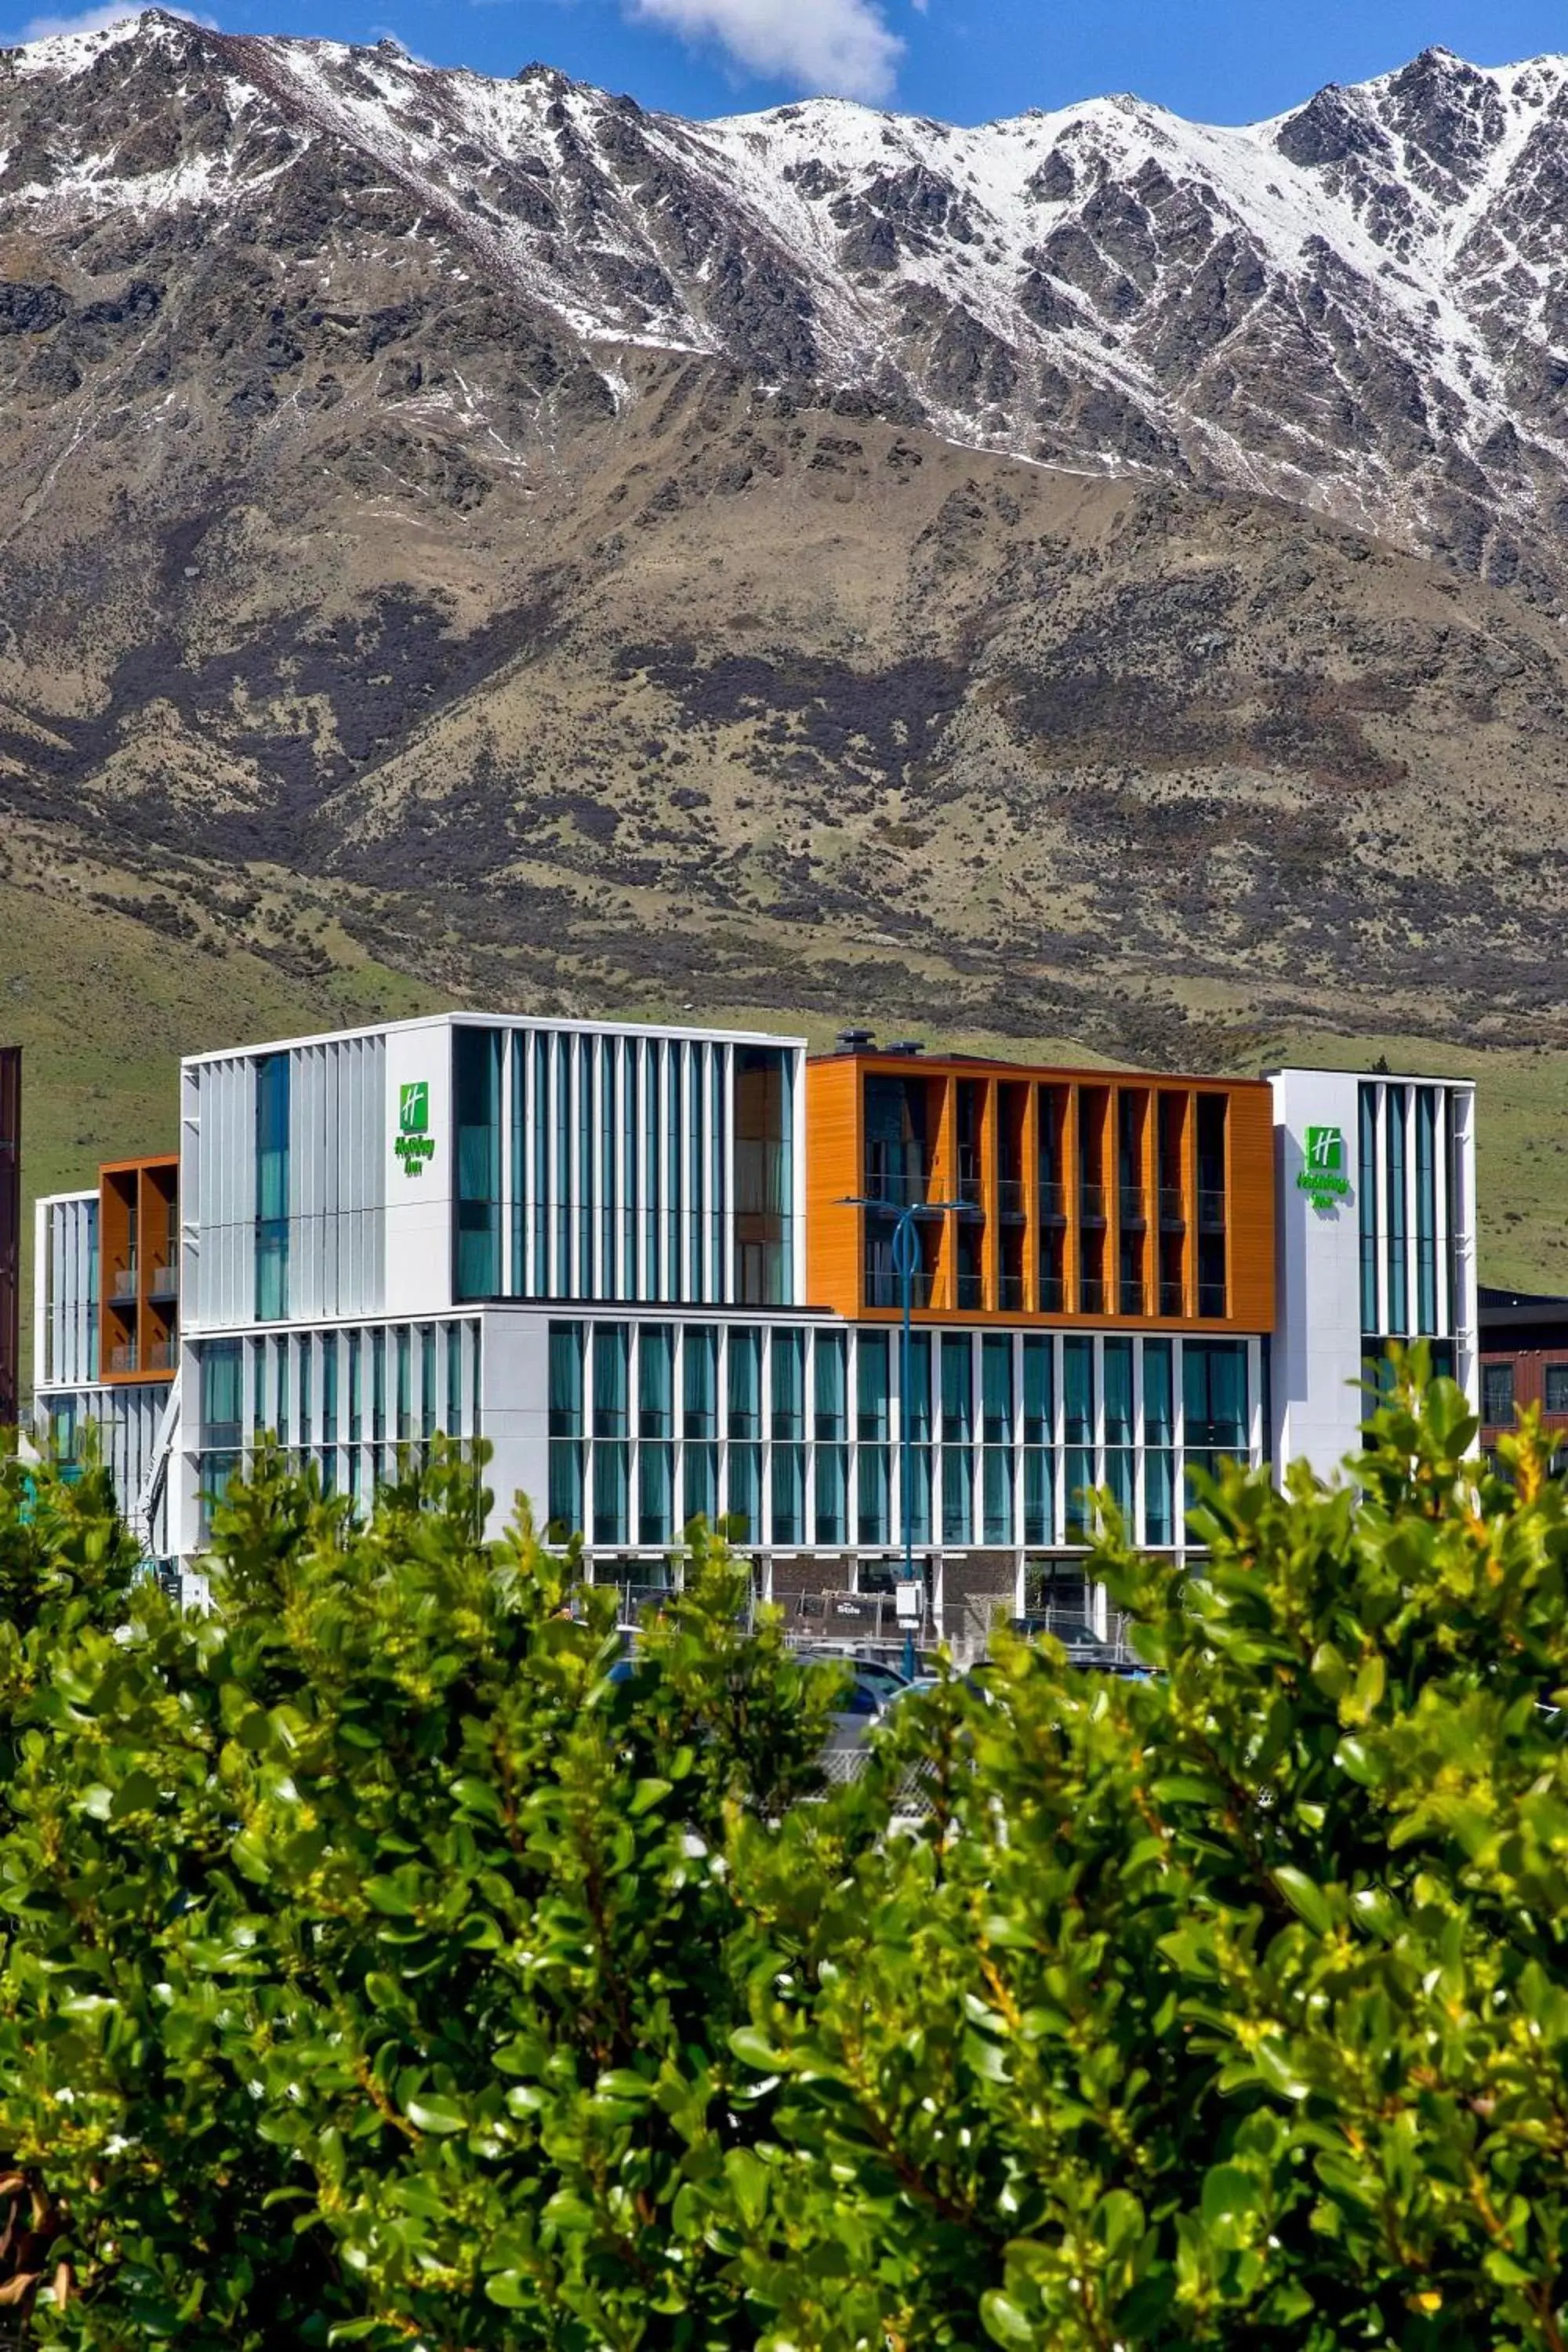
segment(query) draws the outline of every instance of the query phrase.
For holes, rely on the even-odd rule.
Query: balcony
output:
[[[176,1368],[178,1358],[178,1342],[175,1339],[154,1339],[147,1352],[147,1369],[152,1371],[172,1371]]]
[[[1061,1182],[1043,1178],[1038,1184],[1038,1213],[1042,1223],[1059,1225],[1067,1223],[1067,1189]]]
[[[1146,1201],[1142,1187],[1124,1185],[1120,1188],[1119,1202],[1120,1226],[1122,1231],[1140,1231],[1145,1228],[1147,1220]]]
[[[975,1273],[961,1273],[956,1276],[957,1306],[962,1310],[971,1311],[981,1309],[984,1305],[984,1286],[982,1275]]]
[[[1000,1276],[998,1291],[998,1305],[1001,1311],[1013,1312],[1022,1311],[1026,1304],[1024,1281],[1021,1275],[1005,1274]]]
[[[1106,1188],[1102,1185],[1086,1183],[1080,1187],[1079,1204],[1080,1223],[1087,1226],[1104,1226],[1107,1220],[1107,1202]]]
[[[148,1296],[154,1301],[163,1301],[177,1297],[179,1294],[179,1269],[177,1261],[153,1266],[150,1276]]]
[[[1145,1293],[1142,1279],[1123,1279],[1119,1286],[1119,1311],[1125,1316],[1142,1316],[1145,1311]]]
[[[902,1164],[868,1168],[863,1189],[867,1199],[896,1208],[924,1202],[929,1197],[929,1171],[921,1160],[913,1156]]]
[[[1039,1312],[1058,1314],[1066,1311],[1066,1286],[1060,1274],[1041,1274],[1039,1290]]]
[[[1179,1281],[1163,1280],[1159,1286],[1159,1314],[1164,1318],[1180,1318],[1186,1313],[1184,1286]]]
[[[1087,1276],[1080,1277],[1079,1286],[1079,1299],[1078,1311],[1087,1314],[1104,1314],[1107,1310],[1106,1286],[1102,1279]]]
[[[866,1305],[870,1307],[901,1307],[903,1304],[903,1281],[891,1268],[875,1268],[866,1271]],[[910,1277],[910,1304],[913,1308],[930,1307],[932,1297],[933,1276],[929,1270],[917,1269]]]
[[[110,1296],[114,1302],[133,1301],[138,1296],[138,1268],[134,1258],[129,1265],[114,1268],[111,1278]]]
[[[1159,1220],[1162,1228],[1168,1231],[1183,1231],[1185,1226],[1185,1207],[1183,1194],[1179,1187],[1162,1186],[1159,1191]]]
[[[133,1340],[116,1344],[110,1350],[110,1371],[114,1374],[134,1373],[140,1369],[138,1344]]]
[[[1199,1318],[1223,1318],[1227,1311],[1226,1285],[1222,1284],[1200,1283],[1198,1290],[1197,1311]]]
[[[1002,1179],[998,1186],[998,1210],[1003,1218],[1020,1219],[1025,1215],[1026,1187],[1020,1179]]]
[[[983,1177],[978,1168],[973,1167],[966,1171],[961,1171],[958,1178],[956,1198],[963,1203],[979,1205],[983,1200]]]
[[[1212,1233],[1224,1231],[1226,1226],[1226,1195],[1223,1189],[1200,1188],[1198,1194],[1198,1219],[1200,1231]]]

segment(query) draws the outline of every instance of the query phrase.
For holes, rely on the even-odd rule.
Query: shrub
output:
[[[483,1545],[474,1472],[451,1454],[380,1501],[368,1527],[271,1463],[218,1519],[213,1615],[184,1618],[125,1571],[100,1496],[0,1481],[0,1556],[15,1615],[3,1686],[13,1771],[0,1799],[0,2140],[20,2221],[9,2258],[41,2340],[84,2347],[353,2342],[448,2347],[860,2347],[1563,2346],[1568,1785],[1558,1707],[1568,1690],[1564,1498],[1529,1426],[1483,1475],[1460,1392],[1405,1376],[1373,1417],[1352,1487],[1228,1472],[1207,1492],[1204,1575],[1140,1558],[1113,1532],[1096,1561],[1154,1672],[1139,1684],[1074,1674],[1050,1648],[1004,1641],[984,1693],[953,1679],[901,1705],[864,1781],[825,1794],[814,1780],[832,1679],[790,1661],[776,1621],[740,1630],[743,1571],[698,1533],[679,1599],[623,1680],[608,1605],[529,1531]]]

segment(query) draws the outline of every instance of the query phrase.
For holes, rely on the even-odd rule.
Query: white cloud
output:
[[[126,0],[110,0],[110,4],[89,7],[75,15],[42,14],[28,19],[15,36],[0,36],[24,43],[57,37],[90,34],[132,19],[142,12],[139,5],[126,5]],[[188,21],[216,30],[216,20],[189,10],[169,6],[166,0],[160,0],[166,14],[184,16]]]
[[[64,35],[85,34],[103,30],[135,15],[137,10],[121,4],[91,7],[75,15],[39,15],[25,22],[16,37],[23,43]]]
[[[720,43],[737,65],[749,73],[784,80],[803,89],[879,101],[891,95],[904,42],[889,29],[874,0],[632,0],[631,13],[637,20],[657,24],[691,39],[711,39]]]

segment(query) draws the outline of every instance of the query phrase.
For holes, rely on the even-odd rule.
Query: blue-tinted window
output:
[[[584,1433],[584,1327],[575,1323],[552,1323],[549,1328],[548,1385],[548,1426],[551,1436],[577,1437]]]
[[[842,1333],[818,1332],[815,1343],[814,1409],[816,1435],[820,1440],[839,1440],[847,1435],[847,1414],[846,1339]]]
[[[1063,1377],[1066,1436],[1068,1445],[1092,1445],[1095,1438],[1095,1412],[1093,1342],[1087,1337],[1068,1335],[1063,1342]]]
[[[1421,1087],[1415,1093],[1416,1329],[1420,1335],[1434,1336],[1436,1328],[1436,1090]]]
[[[1369,1333],[1378,1329],[1376,1135],[1375,1094],[1373,1087],[1363,1083],[1359,1089],[1358,1203],[1362,1328]]]
[[[1146,1339],[1143,1344],[1143,1400],[1145,1444],[1151,1447],[1171,1445],[1174,1430],[1171,1341],[1167,1339]]]
[[[1184,1439],[1187,1451],[1202,1450],[1227,1454],[1236,1459],[1247,1459],[1247,1349],[1245,1342],[1188,1340],[1184,1347]]]
[[[264,1056],[256,1065],[256,1220],[255,1237],[256,1319],[277,1320],[288,1316],[289,1093],[289,1060],[286,1052]]]
[[[862,1331],[858,1343],[858,1433],[862,1443],[876,1444],[887,1439],[890,1429],[889,1342],[885,1334]]]
[[[1405,1089],[1393,1087],[1386,1091],[1385,1130],[1388,1180],[1388,1332],[1404,1337],[1408,1331],[1405,1113]]]
[[[1023,1342],[1023,1433],[1026,1445],[1048,1445],[1053,1440],[1053,1342],[1047,1338],[1026,1336]]]
[[[456,1108],[454,1295],[460,1300],[491,1298],[500,1291],[500,1033],[459,1026],[453,1031],[454,1087]]]
[[[1110,1337],[1104,1341],[1103,1360],[1105,1440],[1108,1446],[1125,1446],[1131,1444],[1134,1434],[1134,1408],[1132,1366],[1132,1341],[1130,1338]]]
[[[772,1433],[775,1439],[799,1440],[805,1434],[805,1336],[798,1330],[776,1329],[771,1342]]]

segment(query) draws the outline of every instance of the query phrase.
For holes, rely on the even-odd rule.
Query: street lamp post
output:
[[[967,1204],[956,1201],[912,1202],[894,1211],[893,1266],[900,1283],[901,1312],[900,1400],[900,1508],[903,1556],[900,1580],[911,1586],[915,1580],[913,1555],[912,1474],[913,1445],[910,1407],[911,1314],[913,1282],[920,1260],[915,1222],[921,1217],[963,1211]],[[855,1209],[889,1213],[888,1202],[868,1196],[853,1196],[841,1203]],[[906,1620],[904,1666],[906,1676],[912,1679],[915,1664],[913,1626]]]

